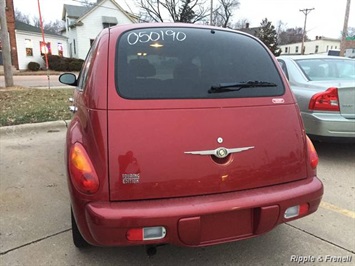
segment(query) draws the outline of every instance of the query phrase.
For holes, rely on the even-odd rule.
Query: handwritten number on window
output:
[[[168,40],[176,41],[181,42],[185,41],[187,36],[184,32],[179,31],[169,30],[164,31],[160,30],[162,31],[156,31],[149,32],[143,31],[136,33],[138,32],[131,32],[127,37],[127,41],[129,45],[135,45],[138,43],[142,43],[155,42],[161,40],[163,41]]]

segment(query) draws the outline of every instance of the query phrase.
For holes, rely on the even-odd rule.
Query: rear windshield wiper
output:
[[[277,84],[269,82],[259,81],[248,81],[246,82],[226,83],[220,83],[219,85],[213,86],[208,90],[208,93],[217,93],[234,91],[238,91],[243,88],[258,87],[275,87],[278,85]]]

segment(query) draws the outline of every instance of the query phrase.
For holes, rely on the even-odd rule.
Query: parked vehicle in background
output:
[[[331,56],[340,56],[340,50],[338,49],[332,49],[330,50],[329,50],[327,54]]]
[[[355,142],[355,60],[343,57],[322,55],[307,55],[303,56],[279,56],[277,59],[288,79],[292,90],[297,100],[307,135],[312,139],[323,141],[338,142]]]
[[[94,42],[78,78],[69,73],[60,75],[60,82],[76,87],[72,109],[74,115],[68,128],[65,154],[69,189],[71,198],[73,238],[76,247],[83,247],[89,244],[100,246],[145,245],[152,247],[163,244],[171,244],[194,247],[205,246],[254,237],[269,231],[279,224],[303,217],[317,210],[323,194],[323,185],[316,175],[318,159],[316,151],[304,132],[299,111],[286,79],[276,60],[265,45],[253,36],[227,29],[189,24],[149,24],[145,23],[120,26],[104,29]]]

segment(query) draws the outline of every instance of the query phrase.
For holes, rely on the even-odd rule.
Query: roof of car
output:
[[[351,58],[344,57],[338,56],[333,56],[322,54],[314,54],[310,55],[281,55],[277,57],[281,59],[289,58],[294,60],[301,59],[315,59],[319,58],[336,59],[340,59],[351,60]]]

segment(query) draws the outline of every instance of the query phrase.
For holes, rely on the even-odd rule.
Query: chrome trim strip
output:
[[[255,148],[255,146],[248,146],[250,147],[233,148],[227,149],[229,148],[220,147],[214,150],[210,150],[192,151],[188,151],[184,152],[185,154],[200,155],[214,155],[218,157],[219,158],[224,158],[228,156],[229,154],[233,153],[237,153]],[[226,154],[220,153],[220,151],[224,151],[228,152]]]

